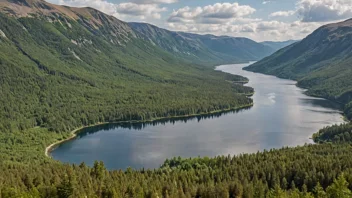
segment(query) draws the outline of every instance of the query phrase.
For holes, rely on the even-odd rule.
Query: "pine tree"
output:
[[[327,197],[326,193],[322,187],[319,182],[318,182],[313,191],[316,198],[325,198]]]
[[[74,189],[72,184],[67,175],[66,175],[62,182],[61,183],[57,188],[57,193],[59,198],[70,198],[72,194],[73,196],[73,191]]]
[[[342,173],[338,178],[334,180],[333,184],[327,188],[327,191],[328,197],[333,198],[350,198],[352,195],[351,191],[348,188],[348,183],[344,177],[344,176]]]

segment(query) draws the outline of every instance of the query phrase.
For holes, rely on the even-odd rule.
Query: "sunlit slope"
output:
[[[172,54],[137,37],[135,32],[126,23],[91,8],[73,8],[55,5],[38,0],[34,1],[22,1],[0,2],[0,34],[0,71],[1,89],[0,108],[5,110],[0,113],[1,121],[0,130],[4,131],[22,129],[40,126],[57,131],[69,131],[79,126],[102,122],[124,120],[146,120],[160,117],[204,113],[225,109],[237,108],[252,103],[244,94],[253,90],[230,82],[247,80],[242,77],[223,73],[185,62]]]

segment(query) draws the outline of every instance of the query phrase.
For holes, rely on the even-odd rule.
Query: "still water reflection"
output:
[[[244,71],[242,69],[246,64],[220,65],[217,69],[226,72],[246,76],[251,82],[247,85],[254,88],[256,92],[253,97],[255,105],[249,109],[233,112],[181,119],[164,120],[155,122],[130,124],[111,124],[84,129],[77,138],[61,145],[51,153],[53,158],[64,162],[75,163],[79,164],[83,161],[90,165],[96,160],[103,160],[108,169],[124,169],[128,167],[138,168],[157,168],[167,158],[178,156],[187,157],[223,155],[255,152],[259,150],[300,145],[313,142],[309,139],[314,132],[325,126],[343,122],[339,106],[335,103],[322,99],[305,96],[303,90],[295,86],[295,81],[281,79],[271,76]]]

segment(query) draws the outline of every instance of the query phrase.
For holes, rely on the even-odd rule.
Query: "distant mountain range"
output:
[[[312,95],[324,97],[347,104],[352,100],[352,19],[338,23],[330,24],[321,27],[301,41],[295,43],[278,51],[272,55],[246,68],[247,70],[264,73],[286,78],[298,80],[298,85],[309,89],[308,93]],[[352,103],[345,106],[345,111],[348,117],[352,118]]]
[[[139,38],[143,39],[150,42],[154,45],[158,46],[178,57],[198,63],[207,64],[229,63],[253,61],[254,60],[259,60],[273,53],[281,46],[283,47],[288,45],[293,42],[285,42],[281,43],[271,42],[272,45],[262,44],[246,38],[241,38],[225,36],[203,35],[171,31],[148,24],[144,23],[129,23],[129,24]]]
[[[266,41],[260,43],[271,48],[275,50],[276,51],[280,49],[290,45],[296,42],[298,42],[298,40],[290,40],[286,41],[282,41],[280,42],[281,41],[276,42],[272,41]]]
[[[67,21],[65,17],[80,21],[80,24],[91,31],[95,31],[97,36],[101,35],[112,42],[122,46],[132,38],[130,37],[142,39],[149,42],[153,45],[157,46],[181,59],[195,63],[205,65],[214,65],[226,63],[230,63],[245,62],[259,60],[290,44],[295,41],[277,42],[265,42],[259,43],[246,38],[242,38],[226,36],[202,35],[180,32],[171,31],[148,24],[144,23],[126,23],[92,8],[76,8],[51,4],[41,0],[13,0],[9,1],[4,1],[0,2],[0,8],[1,12],[17,18],[26,17],[31,17],[35,16],[50,22],[57,22],[59,18],[63,19],[63,26]],[[98,27],[103,26],[104,30]]]

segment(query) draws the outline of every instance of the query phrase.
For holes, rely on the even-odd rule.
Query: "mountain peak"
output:
[[[32,5],[36,3],[43,3],[46,1],[42,0],[7,0],[7,2],[14,3],[22,5]]]
[[[27,7],[27,9],[30,8],[45,8],[47,3],[43,0],[0,0],[0,5],[5,6],[9,8],[10,7]]]
[[[39,14],[45,16],[52,14],[54,12],[60,12],[57,8],[62,6],[51,4],[43,0],[0,0],[0,12],[4,13],[11,16],[18,17],[26,17],[30,15],[34,15]]]
[[[106,17],[111,17],[95,9],[86,7],[82,8],[71,7],[53,4],[49,3],[44,0],[0,0],[0,11],[8,15],[19,17],[26,17],[29,15],[47,16],[54,17],[58,15],[56,14],[64,15],[69,18],[76,19],[81,18],[78,16],[83,16],[87,18],[92,18],[91,15],[106,15]]]
[[[111,31],[107,34],[112,35],[113,39],[114,40],[118,38],[124,38],[121,40],[128,40],[129,36],[135,37],[133,32],[129,26],[125,23],[112,16],[111,16],[92,8],[83,8],[71,7],[59,5],[52,4],[47,2],[43,0],[0,0],[0,12],[12,17],[19,18],[25,17],[38,18],[45,20],[51,23],[56,22],[69,24],[71,20],[76,21],[91,31],[94,32],[99,29],[103,26],[109,27]],[[69,29],[72,24],[69,25]]]
[[[352,27],[352,18],[341,22],[334,23],[325,25],[325,26],[322,27],[324,28],[329,28],[330,30],[334,30],[338,28],[345,27]]]

